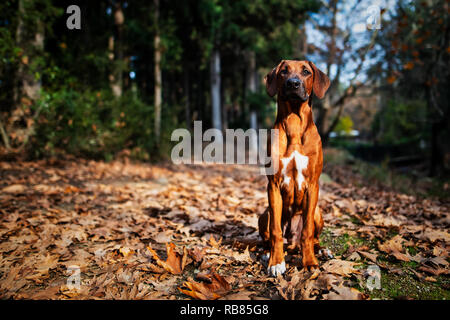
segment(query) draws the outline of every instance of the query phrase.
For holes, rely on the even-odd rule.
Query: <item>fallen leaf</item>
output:
[[[220,300],[251,300],[250,295],[255,294],[255,292],[249,291],[244,290],[236,293],[229,294],[224,297],[220,298]]]
[[[346,258],[346,260],[351,261],[357,261],[361,260],[361,259],[360,255],[356,252],[353,252],[351,255]]]
[[[166,261],[161,260],[155,251],[149,246],[146,247],[150,252],[155,260],[156,260],[157,264],[165,270],[173,274],[181,274],[183,271],[187,261],[187,252],[186,247],[183,247],[183,255],[181,255],[175,251],[175,245],[172,243],[166,243],[167,259]]]
[[[432,257],[434,258],[426,259],[427,262],[430,262],[435,265],[438,266],[442,265],[443,266],[448,266],[449,264],[444,258],[440,257]]]
[[[448,269],[440,268],[433,268],[425,266],[420,266],[418,269],[418,270],[426,272],[433,275],[438,276],[442,274],[446,275],[450,274],[450,272]]]
[[[404,253],[405,251],[402,244],[407,241],[400,236],[401,235],[396,235],[396,236],[389,240],[382,243],[378,242],[378,249],[393,256],[397,259],[403,261],[407,261],[405,262],[411,261],[412,256],[408,253]]]
[[[213,300],[218,299],[225,295],[231,288],[231,286],[223,277],[216,273],[211,273],[207,278],[211,283],[196,282],[191,279],[188,281],[184,282],[183,286],[189,289],[189,290],[178,288],[181,292],[196,299],[205,300]]]
[[[322,266],[323,270],[327,272],[337,274],[343,276],[350,276],[351,274],[355,274],[360,273],[359,270],[355,269],[354,266],[359,264],[354,262],[337,259],[333,259],[328,261],[323,265]]]
[[[432,252],[434,256],[439,256],[445,258],[447,258],[449,254],[448,250],[447,250],[444,248],[439,246],[435,246]]]
[[[70,185],[66,187],[64,191],[65,194],[78,193],[81,191],[80,189],[74,186]]]
[[[362,251],[358,251],[358,253],[362,255],[364,257],[375,263],[377,262],[377,259],[378,255],[374,253],[371,253]]]
[[[191,249],[188,251],[189,255],[193,258],[194,261],[198,263],[198,262],[202,261],[203,258],[205,254],[207,248],[198,249],[200,248],[198,247],[194,247],[196,248]]]
[[[134,253],[135,252],[131,249],[127,247],[123,247],[119,249],[119,251],[125,258]]]
[[[13,185],[12,185],[5,187],[1,190],[4,193],[17,194],[24,193],[26,189],[26,188],[24,185],[20,184],[15,184]]]
[[[209,239],[209,243],[212,247],[217,249],[220,245],[222,241],[222,238],[217,241],[215,239],[213,235],[211,235],[211,237]]]
[[[58,298],[57,295],[60,291],[60,287],[55,285],[54,285],[49,286],[49,287],[34,294],[30,297],[28,298],[35,300],[47,300],[56,299]]]
[[[251,258],[249,253],[248,246],[243,253],[239,253],[239,252],[233,250],[233,257],[236,261],[243,262],[247,261],[247,262],[251,261]]]
[[[438,240],[442,240],[446,242],[446,243],[450,242],[450,233],[444,230],[440,230],[428,228],[426,228],[422,233],[422,234],[419,239],[422,239],[433,242],[433,243]]]
[[[333,290],[335,290],[329,293],[324,295],[324,298],[330,300],[361,300],[364,298],[363,294],[356,289],[343,286],[338,286],[340,287],[334,287]]]

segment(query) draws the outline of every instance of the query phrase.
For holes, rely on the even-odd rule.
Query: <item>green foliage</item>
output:
[[[374,184],[379,184],[397,191],[404,193],[408,193],[412,192],[413,188],[413,180],[401,174],[397,174],[388,167],[389,159],[387,158],[379,165],[374,165],[366,162],[360,161],[356,161],[354,166],[357,171],[363,176],[365,180],[370,182]]]
[[[351,154],[351,153],[343,148],[326,148],[325,150],[324,148],[323,159],[324,163],[328,165],[328,164],[335,165],[343,165],[348,163],[352,163],[356,160],[355,159]]]
[[[31,147],[36,156],[55,155],[63,151],[90,157],[108,159],[124,149],[132,150],[136,156],[146,159],[150,158],[149,152],[154,148],[154,142],[152,134],[153,114],[153,107],[146,104],[129,92],[117,100],[107,91],[86,91],[81,93],[71,89],[65,88],[52,93],[44,93],[35,107],[42,108]]]
[[[11,78],[19,59],[18,50],[19,50],[15,45],[12,33],[8,28],[0,28],[0,76],[1,74],[0,83],[0,101],[7,101],[11,98],[11,94],[13,83],[6,81],[2,81],[1,77],[2,78]],[[0,107],[0,111],[4,108]]]
[[[248,103],[250,110],[257,110],[258,116],[260,119],[264,119],[269,116],[273,120],[276,115],[276,107],[271,104],[272,100],[265,91],[265,88],[263,88],[258,92],[248,92],[246,99]],[[262,106],[267,106],[263,109]]]
[[[444,156],[450,152],[448,141],[450,136],[449,122],[450,116],[449,68],[450,58],[448,51],[448,32],[450,24],[450,15],[444,13],[448,7],[448,1],[444,0],[425,1],[417,0],[397,0],[388,13],[384,15],[387,20],[379,31],[376,41],[378,47],[372,52],[379,62],[368,72],[369,77],[381,82],[383,88],[382,92],[386,97],[391,99],[395,96],[396,101],[389,104],[385,113],[380,114],[376,124],[380,136],[379,142],[386,141],[416,139],[417,144],[423,141],[430,147],[426,154],[428,161],[427,171],[429,175],[442,175],[449,171],[450,163]],[[388,117],[385,122],[384,116]]]
[[[350,133],[353,128],[353,122],[350,116],[342,116],[344,117],[340,117],[338,124],[336,125],[335,130],[336,132],[341,133],[350,134]]]
[[[417,140],[426,136],[427,132],[426,121],[425,123],[427,111],[425,103],[421,101],[406,101],[402,102],[393,100],[390,100],[384,108],[377,114],[373,123],[373,131],[378,133],[378,138],[380,143],[391,144],[398,144],[407,142],[413,140]]]
[[[65,8],[74,3],[68,0],[6,0],[0,4],[0,113],[5,125],[16,108],[22,108],[18,89],[23,79],[32,76],[38,81],[42,96],[36,101],[27,100],[32,111],[27,116],[17,120],[15,124],[20,130],[28,123],[34,123],[27,147],[32,156],[39,157],[67,153],[83,156],[108,159],[127,149],[131,155],[146,159],[154,159],[169,152],[171,130],[182,125],[190,126],[193,119],[205,121],[205,128],[210,120],[210,56],[213,49],[220,51],[222,70],[223,105],[232,106],[227,119],[230,126],[248,128],[250,110],[256,110],[262,126],[268,126],[266,119],[274,119],[275,104],[261,88],[261,92],[248,94],[244,76],[248,71],[248,53],[255,52],[256,70],[270,68],[282,58],[294,58],[294,43],[298,36],[298,26],[304,22],[307,10],[316,11],[320,2],[316,0],[288,1],[255,1],[187,0],[176,5],[164,1],[160,1],[159,22],[155,24],[153,2],[138,0],[132,2],[90,1],[78,1],[82,13],[81,30],[67,30]],[[160,32],[162,57],[161,61],[163,98],[161,144],[156,146],[153,139],[154,39],[156,29]],[[121,4],[124,18],[120,37],[114,20],[115,4]],[[121,74],[122,97],[113,97],[111,83]],[[33,40],[37,30],[44,41],[44,48],[37,48]],[[17,35],[18,26],[23,26],[24,36],[20,42]],[[29,59],[23,60],[25,54]]]
[[[10,29],[6,28],[0,28],[0,54],[1,60],[0,67],[5,67],[9,63],[16,63],[18,55],[18,48],[15,47],[14,37]]]

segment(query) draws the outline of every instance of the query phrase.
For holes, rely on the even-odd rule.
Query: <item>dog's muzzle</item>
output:
[[[284,92],[283,97],[284,95],[285,100],[300,101],[305,101],[308,99],[308,95],[305,87],[304,82],[296,77],[292,78],[289,78],[285,83],[284,88]]]

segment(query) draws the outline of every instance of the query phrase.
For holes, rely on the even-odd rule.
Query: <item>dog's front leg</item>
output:
[[[269,211],[270,216],[269,220],[270,226],[270,256],[268,266],[268,274],[276,277],[279,274],[283,274],[286,270],[284,259],[283,245],[282,222],[282,198],[279,185],[277,185],[272,181],[270,181],[268,187]]]
[[[314,221],[315,212],[318,200],[318,194],[319,188],[317,184],[309,186],[307,193],[307,210],[305,210],[303,218],[303,222],[304,222],[301,239],[302,253],[302,261],[303,267],[309,269],[313,269],[318,267],[318,262],[315,256],[314,251],[315,219]]]

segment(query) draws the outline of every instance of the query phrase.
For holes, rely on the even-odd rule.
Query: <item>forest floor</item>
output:
[[[153,165],[126,161],[100,162],[84,160],[43,160],[31,162],[0,162],[0,298],[7,299],[325,299],[450,299],[449,234],[450,204],[396,192],[368,182],[348,165],[328,165],[322,179],[319,204],[324,214],[325,228],[321,236],[321,244],[333,251],[334,259],[320,262],[320,269],[312,273],[302,270],[299,252],[288,252],[286,256],[287,272],[283,277],[270,278],[260,260],[262,253],[257,228],[258,217],[267,208],[266,179],[255,166],[203,165],[195,166]]]

